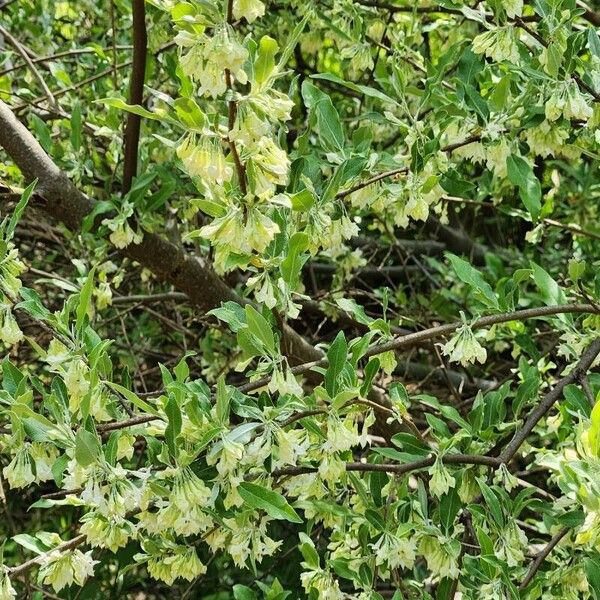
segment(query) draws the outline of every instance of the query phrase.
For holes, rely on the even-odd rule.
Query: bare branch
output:
[[[536,557],[523,580],[519,586],[519,589],[525,589],[532,580],[539,569],[547,557],[558,544],[567,534],[569,532],[569,528],[563,528],[556,534],[552,538],[539,554]]]
[[[145,0],[132,0],[133,35],[133,58],[129,94],[129,105],[143,105],[143,91],[145,76],[145,71],[147,47],[147,37],[145,19]],[[122,188],[122,193],[125,194],[130,190],[133,179],[137,173],[138,152],[141,122],[141,116],[130,111],[127,116],[124,137],[124,164]]]

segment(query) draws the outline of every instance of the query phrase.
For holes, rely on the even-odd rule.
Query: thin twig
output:
[[[411,462],[402,464],[374,463],[348,463],[344,466],[347,472],[381,472],[392,473],[396,475],[401,475],[433,466],[433,465],[438,458],[434,456]],[[499,467],[501,463],[500,458],[481,455],[447,454],[439,458],[444,464],[465,465],[480,465],[492,467]],[[318,467],[306,466],[294,466],[277,469],[270,474],[275,477],[290,476],[316,472],[318,471]]]
[[[27,64],[32,73],[39,83],[53,107],[57,106],[56,99],[49,88],[43,76],[39,72],[32,60],[22,45],[7,29],[0,25],[0,32],[9,42],[21,56]]]
[[[86,537],[83,533],[70,540],[63,543],[51,550],[19,565],[8,569],[9,575],[14,577],[26,572],[31,568],[41,563],[44,559],[46,557],[55,552],[61,553],[75,548],[82,544],[86,541]]]
[[[565,527],[552,537],[552,538],[548,543],[536,557],[523,580],[519,586],[520,591],[521,590],[525,589],[532,580],[543,563],[548,556],[557,545],[566,535],[569,531],[569,528]]]

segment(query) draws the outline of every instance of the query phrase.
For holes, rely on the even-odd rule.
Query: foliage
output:
[[[10,208],[0,226],[0,338],[4,351],[0,397],[0,498],[6,517],[0,525],[0,598],[67,598],[346,599],[570,599],[599,597],[600,581],[600,274],[600,156],[600,15],[584,3],[566,0],[403,3],[399,0],[167,0],[92,2],[9,0],[2,5],[0,76],[0,190]],[[10,117],[12,112],[24,121],[41,148]],[[131,102],[143,82],[143,104]],[[122,173],[137,172],[131,188]]]

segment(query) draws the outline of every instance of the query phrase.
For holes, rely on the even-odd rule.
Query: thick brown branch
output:
[[[94,202],[76,188],[44,151],[32,135],[17,119],[5,103],[0,100],[0,144],[20,169],[28,181],[38,178],[36,198],[46,212],[54,218],[64,223],[69,229],[76,231],[80,229],[85,218],[94,209]],[[146,232],[141,243],[130,245],[120,252],[151,270],[159,279],[171,283],[177,290],[186,294],[190,302],[203,313],[219,306],[225,301],[245,302],[215,274],[213,270],[200,259],[185,252],[183,248],[156,234]],[[285,326],[283,333],[290,362],[295,364],[319,359],[323,354],[289,327]]]
[[[145,19],[145,0],[132,0],[133,48],[133,58],[129,94],[129,105],[142,105],[144,84],[147,47],[147,37]],[[141,124],[141,116],[130,111],[127,115],[124,137],[124,164],[122,188],[122,193],[125,194],[131,189],[131,185],[137,171],[139,141]]]

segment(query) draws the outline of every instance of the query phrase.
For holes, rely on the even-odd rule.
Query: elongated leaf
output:
[[[76,437],[75,452],[75,459],[81,466],[86,467],[95,462],[99,457],[101,453],[101,445],[98,437],[94,434],[84,429],[80,429],[77,433]]]
[[[307,248],[309,241],[308,235],[302,232],[298,232],[293,234],[289,241],[289,245],[288,254],[285,259],[281,262],[280,269],[283,278],[293,290],[298,285],[299,277],[302,267],[309,256],[302,254]]]
[[[21,197],[14,209],[6,230],[5,239],[10,240],[13,236],[15,229],[28,202],[32,195],[38,180],[34,179],[22,192]]]
[[[157,416],[161,416],[161,415],[157,408],[140,398],[132,391],[116,383],[108,382],[104,383],[122,395],[135,406],[146,413]]]
[[[254,76],[255,80],[259,85],[267,81],[272,74],[275,68],[275,56],[278,50],[278,44],[274,39],[267,35],[264,35],[259,42],[258,55],[254,67]]]
[[[128,104],[123,100],[119,98],[105,98],[96,100],[96,102],[133,113],[144,118],[155,120],[164,120],[164,118],[138,105],[132,105]]]
[[[466,261],[451,253],[445,253],[451,263],[453,268],[460,280],[469,285],[473,290],[478,299],[490,308],[499,309],[499,303],[496,295],[489,284],[485,280],[480,272]]]
[[[302,523],[303,521],[293,508],[288,503],[284,497],[276,492],[267,489],[259,485],[248,482],[241,482],[238,488],[238,492],[246,504],[252,508],[264,510],[268,515],[275,519],[285,520],[296,523]]]
[[[78,305],[76,311],[76,329],[80,331],[83,326],[85,317],[90,306],[93,290],[95,271],[95,267],[93,267],[88,274],[85,282],[80,292]]]
[[[512,183],[518,187],[520,196],[523,203],[534,221],[540,216],[541,207],[541,186],[539,181],[535,175],[531,166],[522,157],[512,154],[507,159],[507,171],[509,179]]]
[[[165,406],[165,413],[167,416],[169,424],[165,430],[165,440],[169,449],[169,451],[172,457],[176,458],[177,454],[177,449],[176,440],[181,432],[182,424],[182,417],[179,405],[174,397],[170,397]]]
[[[249,332],[255,336],[264,346],[268,353],[272,355],[276,354],[275,345],[275,340],[273,332],[267,320],[257,311],[250,305],[246,305],[245,310],[247,323]]]
[[[328,393],[331,397],[335,396],[339,387],[339,383],[338,379],[347,360],[348,348],[344,333],[340,331],[331,345],[328,351],[327,356],[329,362],[325,378],[325,387]]]

